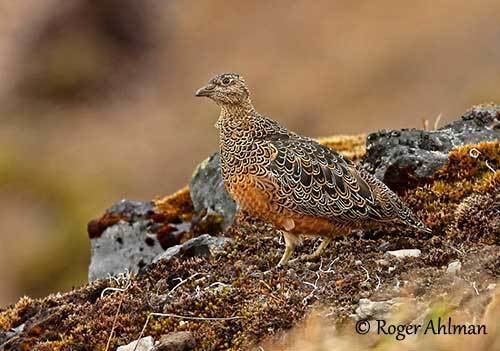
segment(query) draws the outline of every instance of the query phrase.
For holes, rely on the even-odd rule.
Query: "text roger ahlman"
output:
[[[423,330],[423,334],[444,335],[487,335],[486,325],[469,324],[453,324],[450,316],[447,321],[443,321],[441,317],[436,320],[430,319]]]

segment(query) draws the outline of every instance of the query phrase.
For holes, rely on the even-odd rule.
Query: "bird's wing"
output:
[[[378,209],[373,187],[367,182],[366,175],[356,168],[354,164],[333,150],[316,142],[311,139],[292,134],[278,135],[268,138],[268,144],[272,151],[273,156],[269,166],[269,173],[280,190],[279,205],[302,214],[349,222],[370,218],[382,221],[384,216]]]

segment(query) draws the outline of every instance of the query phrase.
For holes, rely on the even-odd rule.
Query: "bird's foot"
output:
[[[299,239],[297,236],[287,232],[283,232],[283,234],[285,241],[286,246],[283,255],[280,260],[277,266],[277,267],[281,267],[287,265],[291,256],[293,253]]]
[[[330,243],[332,239],[327,237],[328,238],[323,238],[321,243],[317,249],[311,254],[306,254],[302,255],[299,257],[290,261],[290,263],[292,263],[298,261],[304,262],[311,261],[317,261],[321,256],[323,252],[329,244]]]
[[[290,265],[291,264],[299,262],[312,262],[317,261],[320,257],[322,255],[315,255],[314,253],[312,254],[304,254],[296,258],[289,261]]]

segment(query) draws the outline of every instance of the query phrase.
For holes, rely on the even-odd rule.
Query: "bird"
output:
[[[215,126],[219,131],[220,165],[225,188],[240,208],[253,217],[269,223],[282,232],[285,240],[285,250],[277,266],[286,266],[302,236],[322,237],[321,243],[313,253],[299,257],[301,261],[318,259],[334,237],[350,235],[353,230],[369,229],[389,224],[410,227],[426,233],[432,232],[393,191],[367,171],[331,148],[320,144],[312,138],[292,132],[273,119],[256,111],[250,97],[250,91],[243,77],[236,73],[222,73],[211,78],[207,84],[196,91],[195,96],[210,98],[220,107],[220,114]]]

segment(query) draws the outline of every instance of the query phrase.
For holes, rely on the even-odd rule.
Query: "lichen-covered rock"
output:
[[[116,351],[153,351],[154,343],[154,339],[150,336],[148,336],[132,342],[126,345],[118,347]]]
[[[101,218],[91,221],[88,226],[89,237],[91,238],[91,257],[88,274],[89,282],[126,272],[135,273],[141,268],[151,263],[153,259],[167,248],[179,244],[185,233],[189,232],[190,224],[181,220],[177,213],[175,217],[168,210],[168,201],[160,201],[161,206],[152,202],[143,202],[123,200],[111,206]]]
[[[152,201],[146,202],[132,201],[124,199],[114,204],[108,209],[102,217],[97,220],[91,220],[88,224],[87,230],[90,238],[91,239],[99,237],[107,228],[119,222],[119,221],[134,222],[145,219],[154,211],[154,205]]]
[[[391,311],[394,308],[401,304],[396,301],[392,300],[380,301],[372,301],[368,299],[364,298],[359,300],[357,309],[356,307],[354,318],[357,320],[383,319],[385,319]]]
[[[203,235],[193,238],[182,244],[171,247],[154,258],[153,262],[157,262],[159,260],[169,260],[175,257],[187,257],[206,256],[210,256],[211,254],[223,249],[224,245],[232,242],[232,239],[223,237],[214,237],[204,233]]]
[[[153,351],[188,351],[194,349],[196,346],[196,341],[191,332],[185,331],[181,331],[183,332],[178,332],[166,334],[161,336],[158,342],[154,347]]]
[[[461,262],[457,260],[449,263],[446,270],[446,273],[453,274],[458,274],[460,271],[462,267],[462,266]]]
[[[219,224],[222,230],[227,229],[233,222],[236,211],[236,204],[226,190],[223,181],[220,169],[220,157],[219,153],[215,153],[199,165],[194,172],[189,184],[190,193],[196,215],[195,222],[206,222]]]
[[[91,244],[91,258],[88,275],[90,281],[104,278],[128,271],[134,273],[139,271],[139,269],[152,262],[153,258],[164,251],[153,233],[149,231],[150,221],[140,220],[131,224],[122,221],[106,229],[100,237],[92,239]]]
[[[386,256],[391,256],[399,258],[414,257],[419,257],[421,254],[421,250],[417,249],[402,249],[398,250],[394,250],[385,252]]]
[[[367,139],[367,152],[363,165],[378,178],[394,190],[398,190],[412,188],[430,180],[435,171],[444,166],[448,160],[448,152],[453,148],[467,144],[473,144],[483,141],[489,141],[500,140],[500,106],[494,105],[476,106],[464,114],[461,119],[435,131],[425,131],[413,129],[395,130],[386,130],[370,134]]]

